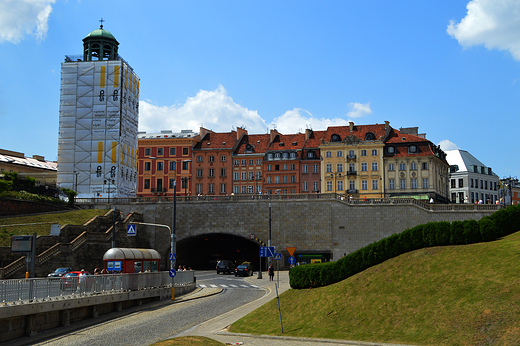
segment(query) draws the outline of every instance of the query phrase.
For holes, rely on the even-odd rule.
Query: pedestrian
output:
[[[96,266],[94,270],[94,275],[96,275],[100,274],[100,270],[98,266]]]
[[[268,269],[269,279],[269,281],[274,281],[274,268],[271,264]]]
[[[85,288],[86,276],[85,270],[83,269],[81,269],[81,272],[78,277],[79,282],[77,290],[79,291],[77,292],[84,292]]]

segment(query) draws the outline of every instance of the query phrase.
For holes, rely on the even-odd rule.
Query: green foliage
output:
[[[0,192],[0,196],[5,197],[17,199],[36,201],[38,202],[54,204],[59,205],[65,205],[66,203],[60,199],[31,193],[24,191],[8,191],[4,192]]]
[[[67,195],[68,199],[68,204],[70,207],[74,206],[75,197],[76,197],[78,193],[75,191],[71,189],[66,188],[62,188],[62,191]]]
[[[0,180],[0,193],[6,192],[11,190],[13,186],[13,183],[10,181]]]
[[[335,262],[300,266],[292,268],[289,272],[291,288],[303,288],[324,286],[341,281],[370,267],[381,263],[391,258],[396,257],[407,252],[427,247],[470,244],[485,241],[492,241],[520,230],[520,204],[500,210],[489,216],[483,218],[478,221],[474,220],[447,222],[432,222],[417,226],[368,245]]]

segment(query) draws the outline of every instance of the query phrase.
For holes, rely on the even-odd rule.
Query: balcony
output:
[[[350,160],[355,160],[356,159],[356,155],[355,154],[353,155],[347,155],[347,159]]]
[[[356,189],[348,189],[347,192],[349,194],[357,194],[358,192],[358,190]]]
[[[347,176],[353,176],[357,175],[357,171],[347,171]]]

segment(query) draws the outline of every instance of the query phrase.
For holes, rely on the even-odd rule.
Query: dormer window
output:
[[[292,145],[295,146],[297,145],[297,142],[292,142]]]
[[[366,140],[375,140],[375,135],[373,133],[369,132],[367,134],[366,132],[365,139]]]
[[[315,157],[315,153],[312,151],[308,151],[307,154],[307,158],[313,158]]]
[[[296,152],[291,152],[290,155],[291,158],[296,158]]]
[[[412,145],[410,146],[409,147],[409,153],[416,153],[417,151],[417,146],[413,145]]]
[[[245,148],[246,151],[253,151],[253,146],[251,144],[247,144]]]
[[[281,158],[281,154],[279,153],[275,153],[275,157],[276,159],[280,159]]]
[[[395,147],[391,146],[389,147],[387,147],[387,153],[389,154],[393,154],[391,155],[395,154]]]
[[[280,147],[284,146],[284,142],[280,142],[279,145]]]
[[[333,134],[331,137],[331,142],[341,142],[341,137],[337,134]]]

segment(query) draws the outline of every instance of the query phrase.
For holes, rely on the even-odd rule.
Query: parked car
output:
[[[234,262],[229,260],[222,260],[217,262],[216,268],[217,274],[223,273],[232,274],[235,270],[236,267]]]
[[[48,277],[61,277],[65,274],[73,271],[73,269],[69,267],[64,267],[62,268],[58,268],[53,272],[49,274],[48,273]]]
[[[248,264],[242,264],[235,268],[235,276],[252,276],[253,274],[253,272],[251,266]]]
[[[60,284],[60,288],[63,290],[72,289],[76,289],[79,285],[79,276],[81,273],[81,271],[73,271],[66,273],[61,279]],[[87,285],[92,285],[92,281],[88,279],[88,275],[89,276],[93,275],[89,272],[84,271],[87,276],[85,279]],[[90,287],[86,287],[87,290]]]

